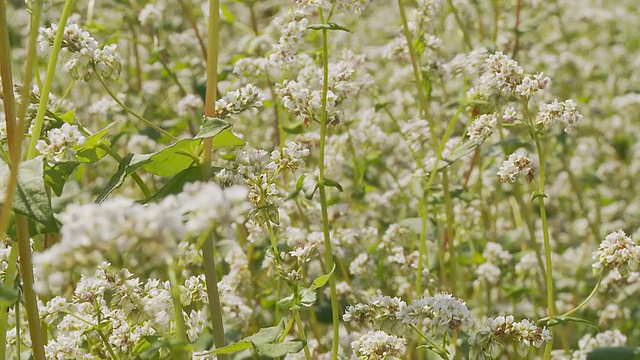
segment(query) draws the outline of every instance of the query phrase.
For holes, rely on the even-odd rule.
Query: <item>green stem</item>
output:
[[[51,88],[56,71],[55,71],[59,54],[61,49],[64,33],[67,21],[72,9],[73,0],[65,0],[65,4],[61,15],[58,27],[46,70],[46,76],[42,88],[40,88],[40,100],[38,106],[37,112],[32,129],[30,140],[27,153],[27,159],[33,159],[37,154],[36,144],[40,137],[44,123],[44,117],[47,109],[47,105]]]
[[[457,264],[456,253],[454,243],[454,233],[453,229],[454,221],[453,210],[449,185],[448,171],[446,167],[442,172],[443,176],[443,188],[445,199],[446,225],[446,237],[447,239],[450,258],[449,260],[451,265],[451,293],[454,294],[457,292]]]
[[[104,81],[101,75],[96,71],[95,66],[93,66],[94,72],[98,80],[103,88],[114,101],[123,109],[128,113],[134,117],[142,121],[155,130],[165,135],[173,140],[178,140],[176,137],[151,121],[145,118],[124,104],[109,88]]]
[[[416,325],[410,323],[410,327],[423,339],[431,346],[432,346],[434,351],[444,359],[448,360],[448,356],[446,350],[442,348],[438,345],[431,339],[419,329]]]
[[[453,0],[447,0],[447,2],[451,10],[454,15],[455,20],[463,34],[463,41],[467,49],[468,50],[472,50],[473,48],[468,32],[465,25],[462,20],[457,9],[453,3]]]
[[[328,269],[332,269],[334,264],[328,219],[328,204],[326,195],[324,171],[325,171],[325,148],[326,144],[328,77],[329,77],[328,62],[329,51],[328,50],[328,38],[326,29],[322,29],[322,47],[323,75],[322,106],[320,124],[320,134],[319,175],[318,180],[321,210],[322,214],[322,225],[324,237],[325,251],[325,261]],[[329,279],[331,305],[332,311],[332,328],[333,332],[332,347],[332,360],[337,360],[338,356],[339,342],[339,306],[336,287],[335,274],[332,274]],[[321,9],[319,13],[321,22],[326,22]]]
[[[299,312],[297,310],[293,310],[295,320],[297,329],[301,339],[306,343],[307,342],[303,324],[302,323]],[[304,345],[304,351],[306,360],[310,360],[312,359],[308,345]]]
[[[39,317],[37,299],[33,286],[34,283],[32,257],[29,230],[27,218],[22,215],[16,214],[16,224],[20,261],[19,265],[22,279],[23,298],[25,303],[32,346],[33,356],[35,360],[45,360],[44,343],[44,337]]]
[[[595,294],[601,283],[603,279],[603,276],[601,276],[593,289],[586,299],[582,301],[579,305],[559,316],[562,317],[569,316],[583,307],[590,301]]]
[[[555,316],[554,291],[551,252],[548,224],[544,200],[544,185],[545,175],[544,154],[541,142],[537,132],[534,128],[532,132],[539,158],[540,174],[539,173],[538,199],[539,209],[541,218],[544,242],[544,248],[546,264],[547,303],[549,316],[551,321]],[[551,355],[551,351],[553,347],[553,338],[545,345],[545,354],[544,359],[549,360]],[[552,337],[554,333],[552,330]]]
[[[168,260],[168,273],[171,289],[171,294],[174,310],[174,315],[176,324],[175,329],[175,335],[180,342],[184,344],[187,344],[186,328],[185,319],[184,321],[182,304],[180,298],[180,290],[176,275],[175,263],[171,260]],[[187,359],[191,357],[188,351],[176,351],[175,358],[182,359]]]
[[[217,284],[217,275],[215,265],[214,240],[213,234],[206,235],[202,249],[205,274],[205,278],[209,300],[209,305],[210,317],[213,325],[213,329],[215,344],[217,348],[225,347],[226,343],[222,317],[222,312]],[[209,0],[208,36],[207,61],[207,84],[205,98],[204,116],[215,117],[216,113],[215,107],[215,103],[217,91],[217,75],[219,44],[219,11],[220,5],[219,0]],[[212,156],[213,138],[208,138],[203,140],[203,152],[202,175],[205,182],[210,178],[212,170]],[[225,354],[220,354],[216,356],[220,360],[227,360],[230,358]]]

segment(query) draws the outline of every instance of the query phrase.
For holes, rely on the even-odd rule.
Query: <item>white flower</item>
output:
[[[468,132],[469,139],[477,144],[481,144],[484,140],[492,134],[496,127],[498,123],[498,115],[494,113],[490,114],[482,114],[477,118],[469,125]]]
[[[608,234],[600,244],[598,249],[593,254],[593,259],[597,261],[592,265],[594,275],[603,274],[608,271],[615,268],[624,276],[630,271],[637,271],[640,260],[640,245],[636,245],[631,238],[626,235],[624,231],[620,230]]]

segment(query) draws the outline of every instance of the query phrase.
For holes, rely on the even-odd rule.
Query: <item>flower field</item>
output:
[[[0,359],[216,359],[220,360],[261,359],[458,359],[631,360],[640,357],[640,160],[640,39],[636,1],[566,0],[260,0],[59,0],[0,0],[0,234]]]

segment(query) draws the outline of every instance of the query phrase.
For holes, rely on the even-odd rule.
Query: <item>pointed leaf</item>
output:
[[[65,162],[56,163],[52,165],[47,162],[44,162],[44,178],[46,183],[52,190],[57,196],[61,196],[64,186],[69,177],[80,163],[76,161],[69,161]]]
[[[285,321],[283,317],[276,326],[261,329],[255,334],[245,338],[244,341],[250,341],[254,344],[261,344],[272,343],[276,341],[283,335],[285,327]]]
[[[328,281],[333,273],[335,269],[335,262],[334,265],[332,269],[328,274],[322,275],[316,278],[313,282],[311,286],[312,289],[318,289],[325,285]]]
[[[0,283],[0,305],[6,307],[10,306],[14,304],[18,301],[19,297],[19,293],[16,289],[12,289],[5,286],[4,283]]]

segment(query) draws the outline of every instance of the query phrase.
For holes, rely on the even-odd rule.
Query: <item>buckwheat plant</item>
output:
[[[640,352],[640,284],[640,186],[640,149],[639,42],[635,0],[614,1],[322,0],[263,0],[45,1],[0,1],[0,359],[305,359],[631,359]]]

